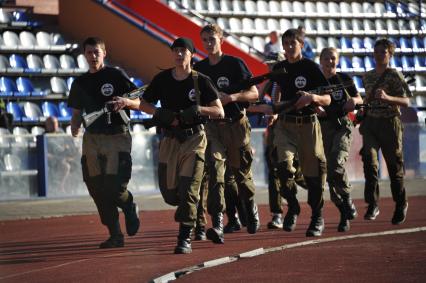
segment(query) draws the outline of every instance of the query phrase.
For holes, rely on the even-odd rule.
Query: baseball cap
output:
[[[195,53],[196,51],[193,43],[191,39],[183,37],[179,37],[181,38],[177,38],[170,47],[172,49],[178,47],[182,47],[188,49],[191,53]]]

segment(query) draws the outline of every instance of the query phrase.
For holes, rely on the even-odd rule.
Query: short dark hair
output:
[[[204,32],[208,32],[208,33],[212,32],[213,33],[219,35],[219,37],[223,37],[223,31],[221,27],[217,24],[208,24],[201,29],[200,34],[202,34]]]
[[[95,37],[89,37],[85,39],[83,43],[83,51],[85,51],[86,46],[94,46],[99,45],[105,52],[105,43],[101,38]]]
[[[284,42],[284,39],[287,38],[294,38],[301,43],[304,43],[304,35],[301,31],[297,29],[292,28],[285,31],[282,36],[282,42]]]
[[[396,46],[395,45],[392,41],[386,38],[381,38],[383,39],[379,39],[375,42],[374,47],[375,49],[378,46],[382,46],[387,49],[392,56],[394,54]]]

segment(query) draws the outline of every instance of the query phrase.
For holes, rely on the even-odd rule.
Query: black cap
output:
[[[181,38],[177,38],[170,47],[172,49],[178,47],[182,47],[188,49],[191,53],[195,53],[196,51],[193,43],[191,39],[183,37],[179,37]]]

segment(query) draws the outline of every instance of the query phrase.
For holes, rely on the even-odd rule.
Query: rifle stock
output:
[[[92,124],[98,119],[105,113],[109,110],[105,109],[107,108],[105,107],[100,110],[92,112],[82,116],[82,119],[84,127],[86,128],[90,126]]]

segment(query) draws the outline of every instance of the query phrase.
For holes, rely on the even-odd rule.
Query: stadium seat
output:
[[[390,34],[398,34],[400,33],[399,26],[397,21],[393,19],[388,19],[387,22],[387,33]]]
[[[292,28],[296,28],[300,26],[304,26],[304,20],[300,18],[293,18],[292,21]]]
[[[251,15],[258,15],[257,8],[255,1],[249,0],[245,0],[244,2],[244,6],[246,14]]]
[[[364,72],[365,70],[364,64],[364,60],[360,57],[356,56],[353,56],[352,59],[352,67],[354,72]]]
[[[242,22],[242,29],[246,32],[251,33],[255,33],[256,31],[254,26],[254,22],[252,18],[245,18],[247,17],[243,18],[241,22]]]
[[[223,29],[221,30],[227,31],[231,30],[230,29],[229,19],[228,18],[220,17],[218,19],[217,17],[216,23]]]
[[[281,11],[286,15],[291,15],[295,12],[293,10],[293,6],[291,2],[291,1],[281,1]]]
[[[3,42],[4,46],[1,48],[4,49],[17,50],[21,45],[18,35],[15,32],[11,31],[4,31],[3,34]]]
[[[10,78],[6,77],[0,77],[0,97],[10,97],[16,95],[18,92],[15,82]]]
[[[71,55],[67,54],[63,54],[59,56],[60,67],[59,72],[70,73],[74,72],[79,70],[76,63],[74,59]]]
[[[53,93],[57,94],[61,94],[65,95],[68,94],[68,89],[67,84],[63,78],[57,77],[51,77],[50,82],[51,89]]]
[[[6,73],[10,67],[10,64],[8,58],[3,55],[0,54],[0,72],[2,73]]]
[[[343,34],[353,34],[352,21],[349,19],[341,19],[340,21],[340,25],[341,31]]]
[[[23,115],[24,115],[21,108],[19,104],[15,102],[8,102],[6,105],[6,111],[12,114],[15,122],[21,122],[22,120]]]
[[[279,31],[280,29],[280,24],[278,20],[276,19],[267,19],[266,23],[267,27],[268,30],[271,31]]]
[[[213,13],[217,13],[221,10],[221,6],[222,2],[230,2],[228,1],[220,1],[220,4],[218,0],[207,0],[207,7],[206,7],[208,12]],[[196,5],[197,7],[197,4]],[[198,11],[198,8],[197,9]]]
[[[415,55],[414,58],[414,67],[415,71],[425,71],[426,69],[426,57],[424,56],[419,55]]]
[[[44,117],[47,118],[51,116],[57,117],[59,121],[60,114],[57,105],[51,102],[46,101],[41,104],[41,106],[42,112]]]
[[[61,68],[60,63],[57,57],[53,55],[47,54],[43,56],[43,61],[45,69],[50,72],[56,72]]]
[[[257,1],[256,2],[256,8],[259,15],[270,15],[269,6],[267,1],[259,0]]]
[[[316,34],[317,34],[316,20],[310,19],[305,19],[303,23],[302,22],[302,26],[304,26],[306,33],[311,35]]]
[[[415,77],[416,81],[416,91],[422,91],[420,92],[426,91],[426,77],[423,75],[419,75],[418,73]],[[422,105],[425,106],[426,106],[426,104]]]
[[[241,36],[240,39],[241,40],[240,47],[243,50],[248,53],[250,53],[250,49],[253,45],[251,38],[250,38],[246,36]],[[261,51],[262,53],[262,50],[258,50]]]
[[[20,157],[16,155],[11,153],[8,153],[4,155],[3,160],[5,168],[5,170],[10,172],[14,172],[18,171],[22,169]]]
[[[365,37],[364,40],[364,46],[366,50],[367,51],[368,51],[372,52],[374,48],[375,41],[370,37]]]
[[[11,68],[9,71],[9,72],[13,72],[20,73],[27,72],[29,71],[28,66],[26,61],[21,55],[13,54],[9,57],[9,60]]]
[[[376,32],[375,22],[373,20],[369,19],[364,19],[363,21],[364,33],[367,35],[374,35]]]
[[[318,15],[315,3],[311,1],[307,1],[305,2],[304,3],[304,9],[307,16],[310,17],[316,16]]]
[[[396,48],[400,48],[400,43],[399,39],[398,39],[394,37],[388,37],[389,40],[395,44]]]
[[[376,34],[381,34],[379,35],[387,34],[387,25],[384,20],[380,19],[376,19],[375,22]]]
[[[67,89],[70,90],[71,90],[72,83],[74,82],[75,78],[76,77],[69,77],[66,81]],[[137,84],[134,84],[138,87],[143,86],[143,84],[142,80],[141,82],[137,82]],[[139,86],[140,83],[142,83],[142,85]],[[141,80],[139,79],[134,79],[137,80]]]
[[[363,34],[365,33],[364,29],[364,25],[362,21],[363,20],[357,19],[352,19],[351,22],[352,30],[353,34]]]
[[[189,10],[193,10],[195,9],[195,5],[194,0],[181,0],[181,3],[183,7]]]
[[[330,2],[332,1],[328,2],[328,9],[329,15],[333,15],[336,16],[336,15],[340,16],[340,7],[338,3],[334,2]]]
[[[293,27],[292,22],[288,19],[281,18],[279,21],[280,23],[280,29],[281,31],[285,31]]]
[[[399,39],[400,47],[402,52],[411,52],[412,50],[412,44],[411,40],[407,39],[409,38],[402,37]]]
[[[263,37],[259,36],[255,36],[252,38],[253,46],[256,50],[262,51],[264,47],[265,43],[265,39]]]
[[[334,35],[338,34],[342,34],[341,33],[340,21],[338,21],[335,19],[328,19],[328,23],[330,34],[334,34]]]
[[[392,1],[384,1],[385,11],[386,9],[386,14],[390,15],[391,14],[397,14],[397,6],[396,4],[391,2]]]
[[[318,15],[329,16],[328,4],[326,2],[322,1],[316,1],[316,8]]]
[[[281,5],[280,5],[279,1],[269,1],[269,9],[271,16],[275,16],[282,15]]]
[[[50,49],[52,45],[52,39],[50,34],[44,31],[40,31],[36,33],[36,37],[38,46],[45,49]]]
[[[333,47],[337,49],[340,49],[341,47],[340,42],[341,41],[334,37],[328,37],[328,45],[329,47]]]
[[[363,92],[365,91],[362,80],[360,76],[353,76],[353,80],[356,87],[359,92]]]
[[[364,16],[370,16],[370,17],[375,15],[375,8],[372,2],[368,2],[364,1],[362,4],[362,7]]]
[[[327,35],[330,33],[329,30],[328,21],[323,19],[317,19],[316,21],[316,25],[318,34]]]
[[[410,56],[405,55],[401,56],[402,67],[403,71],[414,71],[415,69],[414,64],[414,60],[413,56]]]
[[[31,50],[35,49],[37,45],[37,42],[35,37],[34,34],[28,31],[21,31],[19,35],[20,41],[23,48]]]
[[[11,13],[8,11],[2,8],[0,8],[0,24],[7,25],[8,25],[13,21],[13,17]]]
[[[42,72],[43,68],[44,70],[44,65],[42,59],[37,55],[33,54],[29,54],[26,58],[29,72],[38,73]]]
[[[79,70],[80,68],[81,73],[82,71],[87,72],[89,70],[89,66],[87,61],[83,54],[79,54],[77,57],[77,63]]]
[[[402,71],[402,65],[401,58],[398,56],[395,55],[391,57],[390,62],[390,66],[399,70]]]
[[[33,126],[31,129],[31,134],[37,136],[37,135],[41,135],[44,134],[45,130],[43,127],[37,126]]]
[[[59,119],[67,121],[70,121],[72,116],[72,109],[68,107],[66,102],[60,102],[59,104],[59,108],[60,116],[57,118]]]
[[[230,30],[232,33],[238,33],[242,31],[242,25],[241,20],[235,17],[231,17],[229,20],[229,24]]]
[[[260,18],[256,18],[254,21],[254,24],[256,29],[258,33],[263,33],[265,34],[269,32],[265,19]]]
[[[305,7],[303,3],[304,2],[298,1],[292,1],[293,13],[295,15],[304,16],[305,14]]]
[[[32,83],[30,79],[25,77],[19,77],[16,79],[16,83],[18,91],[24,96],[45,96],[46,94],[46,92],[39,90],[35,90]]]
[[[316,52],[321,52],[323,48],[329,47],[328,46],[328,42],[326,38],[322,37],[316,37]]]
[[[340,40],[340,44],[342,51],[351,51],[353,50],[352,45],[352,43],[350,39],[346,37],[341,37]]]
[[[237,0],[233,0],[232,3],[232,13],[235,15],[243,15],[245,12],[244,1]]]
[[[387,12],[385,7],[384,3],[380,2],[375,2],[374,5],[374,9],[376,16],[381,17],[383,17],[386,13]]]
[[[351,2],[342,2],[344,1],[340,2],[340,12],[341,16],[346,17],[352,16],[352,7],[350,3]]]
[[[415,36],[411,38],[413,50],[414,51],[420,52],[425,51],[425,47],[424,42],[420,39],[417,37]]]
[[[205,13],[207,10],[207,4],[206,0],[195,0],[194,3],[194,9],[199,13]]]
[[[355,53],[356,52],[365,52],[364,44],[362,39],[358,37],[353,37],[352,40],[352,47]]]
[[[40,108],[36,103],[30,102],[26,101],[28,102],[22,102],[20,105],[23,111],[24,116],[22,118],[22,122],[35,122],[44,121],[45,119],[42,112]]]
[[[141,111],[131,110],[130,111],[130,119],[133,120],[140,120],[142,119],[142,115]]]
[[[367,56],[365,57],[364,58],[364,64],[366,71],[368,71],[375,68],[375,62],[372,57],[368,56]]]
[[[348,57],[344,56],[340,56],[339,62],[339,66],[342,72],[352,72],[353,69],[351,60]]]
[[[410,22],[407,18],[407,20],[403,19],[398,19],[397,22],[398,27],[400,34],[410,34],[411,31]]]
[[[362,4],[358,2],[351,2],[351,9],[352,15],[357,16],[363,15],[363,13],[364,13]]]

